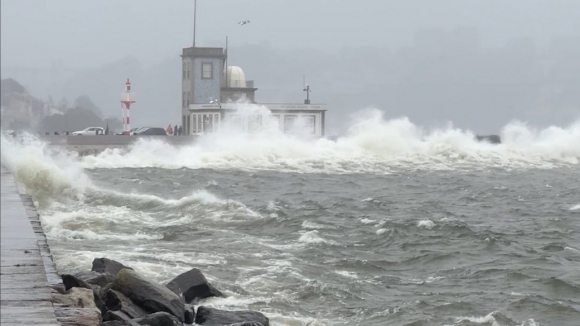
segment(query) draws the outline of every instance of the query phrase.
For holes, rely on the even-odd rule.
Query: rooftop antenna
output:
[[[304,100],[304,104],[310,104],[309,93],[311,92],[310,87],[309,85],[305,83],[305,75],[303,75],[303,92],[304,90],[307,94],[307,98]]]
[[[226,58],[225,67],[226,71],[225,82],[225,87],[230,87],[230,83],[228,79],[228,63],[229,65],[228,58],[228,37],[226,34]]]
[[[194,0],[194,22],[193,39],[193,46],[195,49],[196,33],[196,8],[197,0]]]

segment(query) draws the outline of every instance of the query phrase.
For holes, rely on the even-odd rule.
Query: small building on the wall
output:
[[[283,133],[299,133],[321,138],[325,133],[325,120],[326,104],[310,104],[309,98],[303,103],[256,103],[255,98],[256,89],[252,80],[246,80],[244,72],[239,66],[226,66],[227,56],[223,48],[193,47],[183,49],[182,60],[182,126],[186,135],[196,135],[214,132],[225,126],[233,126],[249,132],[259,131],[266,127],[276,126]],[[252,103],[270,110],[269,114],[265,115],[259,109],[254,113],[245,111],[241,113],[238,109],[240,105],[236,102]],[[263,121],[268,118],[272,121]]]

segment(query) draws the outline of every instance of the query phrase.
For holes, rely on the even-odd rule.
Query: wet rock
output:
[[[183,322],[184,315],[184,303],[177,295],[167,288],[153,283],[130,269],[121,269],[112,285],[112,289],[122,293],[146,311],[150,313],[163,312],[167,312],[173,315]]]
[[[96,292],[95,301],[97,307],[101,310],[102,314],[105,314],[108,309],[105,304],[106,300],[106,296],[108,292],[112,287],[113,283],[110,283],[104,286],[105,287],[100,288],[98,292]]]
[[[127,321],[133,319],[121,311],[114,311],[108,310],[103,316],[103,321]]]
[[[80,279],[91,285],[97,285],[101,287],[113,282],[115,278],[114,275],[107,273],[101,273],[94,271],[82,271],[77,273],[73,274],[77,279]]]
[[[166,285],[169,289],[183,298],[186,303],[192,303],[210,297],[223,297],[224,295],[210,284],[200,270],[196,268],[179,275]]]
[[[159,312],[150,314],[141,318],[135,319],[133,320],[141,325],[158,326],[182,326],[183,324],[181,320],[170,314],[165,312]]]
[[[121,321],[105,321],[100,324],[100,326],[125,326],[129,324]]]
[[[187,304],[185,305],[184,322],[186,324],[193,324],[195,320],[195,311],[194,306]]]
[[[67,291],[63,294],[57,293],[53,293],[52,298],[53,304],[58,305],[65,307],[88,308],[96,308],[93,290],[84,288],[73,287]]]
[[[197,311],[195,323],[208,326],[223,326],[225,325],[248,326],[252,325],[269,326],[269,319],[260,312],[250,311],[227,311],[200,306]]]
[[[61,294],[66,294],[66,289],[64,285],[65,284],[59,283],[57,284],[51,284],[50,287],[53,290]]]
[[[83,280],[79,278],[74,275],[68,274],[62,274],[61,277],[66,290],[68,291],[70,289],[75,287],[80,288],[93,289],[93,286],[92,286]]]
[[[130,299],[121,293],[117,291],[113,290],[109,290],[106,295],[105,303],[107,310],[112,311],[119,311],[123,313],[129,317],[129,319],[141,317],[147,314],[147,312],[138,306]]]
[[[116,261],[105,258],[95,258],[92,263],[92,271],[100,273],[107,273],[115,277],[122,268],[133,270],[131,267],[124,266],[124,265]]]
[[[100,324],[100,326],[143,326],[132,320],[127,320],[129,321],[107,321]]]

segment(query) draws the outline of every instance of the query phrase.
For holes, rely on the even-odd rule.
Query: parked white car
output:
[[[71,134],[73,135],[100,135],[104,134],[104,128],[98,127],[89,127],[85,129],[80,131],[76,131]]]

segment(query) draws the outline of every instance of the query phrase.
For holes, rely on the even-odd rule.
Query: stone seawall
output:
[[[40,136],[40,139],[54,146],[62,147],[76,152],[81,156],[94,155],[98,154],[107,149],[121,148],[125,148],[130,145],[141,139],[154,140],[162,141],[173,146],[184,146],[193,144],[199,136],[123,136],[111,135],[89,136],[52,136]]]
[[[126,146],[132,144],[140,139],[159,140],[175,146],[192,144],[200,136],[128,136],[106,135],[101,135],[99,136],[40,136],[41,139],[51,144],[57,145],[80,146]]]

